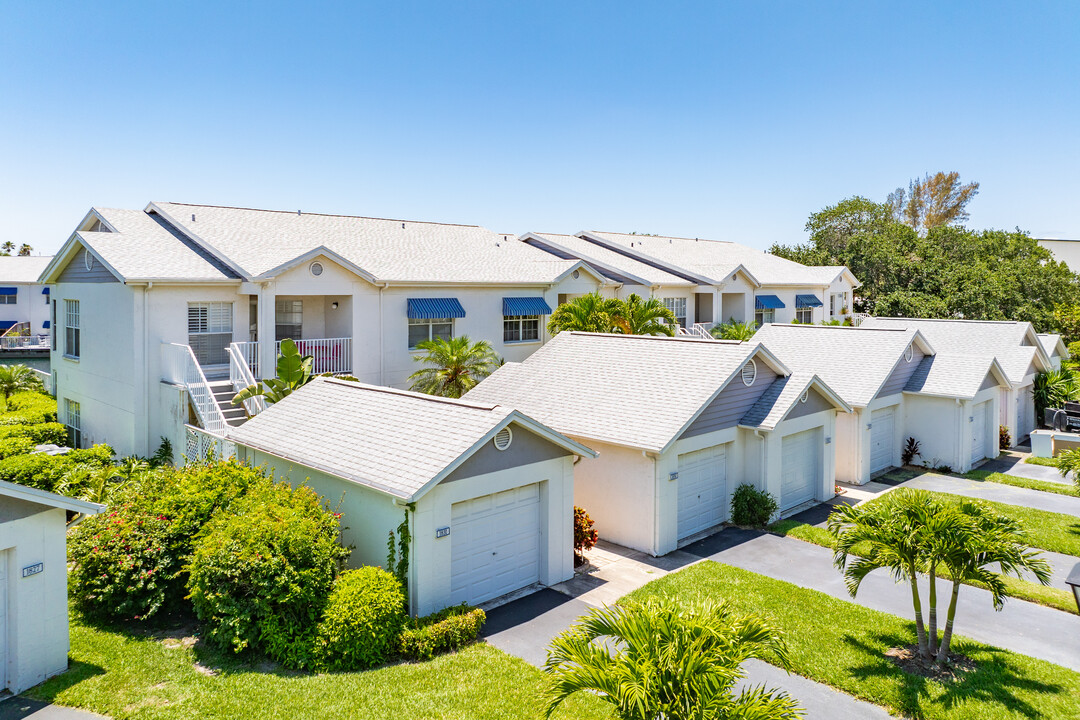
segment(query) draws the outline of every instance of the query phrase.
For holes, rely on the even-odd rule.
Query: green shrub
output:
[[[343,573],[336,579],[317,632],[317,656],[320,669],[333,671],[366,669],[383,664],[391,658],[397,648],[399,635],[406,618],[405,601],[400,583],[394,575],[378,567],[365,567]]]
[[[584,552],[594,547],[598,540],[598,535],[594,527],[594,522],[585,510],[575,505],[574,510],[574,549],[576,565],[585,562]]]
[[[415,660],[423,660],[430,659],[440,653],[459,649],[476,638],[487,618],[483,610],[464,604],[448,608],[426,617],[409,619],[401,633],[398,651],[405,657]]]
[[[1003,425],[999,425],[999,450],[1008,450],[1011,446],[1011,435],[1007,426]]]
[[[36,444],[32,440],[25,436],[21,435],[11,436],[0,440],[0,459],[2,459],[17,455],[24,455],[30,453],[34,448]]]
[[[26,485],[51,492],[55,490],[57,484],[74,465],[68,457],[64,455],[52,456],[44,454],[33,454],[31,455],[16,455],[0,460],[0,480]]]
[[[190,598],[198,616],[205,624],[205,638],[215,645],[239,652],[248,648],[257,649],[288,666],[301,668],[313,666],[314,637],[335,577],[348,551],[338,543],[339,525],[337,517],[324,508],[318,495],[308,487],[291,488],[287,483],[272,484],[268,481],[256,484],[232,503],[229,512],[218,512],[202,530],[187,566]]]
[[[35,445],[47,443],[61,445],[65,444],[67,440],[67,432],[64,425],[54,422],[29,425],[18,424],[14,425],[0,425],[0,439],[23,437],[33,440]]]
[[[778,510],[778,504],[775,498],[767,491],[759,490],[748,484],[741,484],[733,494],[731,502],[731,512],[732,522],[740,526],[757,527],[762,528],[766,526]]]
[[[26,391],[13,394],[7,399],[7,411],[0,415],[0,425],[17,425],[22,424],[29,425],[55,422],[57,419],[56,402],[54,398],[37,392]]]
[[[1068,343],[1067,348],[1068,352],[1070,356],[1070,359],[1075,358],[1080,359],[1080,341],[1076,341]]]

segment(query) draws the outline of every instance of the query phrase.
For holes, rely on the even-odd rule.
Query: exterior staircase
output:
[[[207,383],[214,400],[224,417],[226,424],[235,427],[243,424],[249,418],[243,405],[233,405],[231,401],[237,392],[229,379],[211,381]]]

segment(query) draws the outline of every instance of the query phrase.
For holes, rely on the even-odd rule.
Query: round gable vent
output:
[[[580,278],[580,271],[576,270],[574,270],[572,274],[573,279],[575,279],[575,280]]]
[[[913,358],[913,346],[909,344],[905,350],[904,357],[905,361],[910,362]]]
[[[87,271],[93,270],[95,261],[94,257],[88,250],[84,250],[84,265]]]
[[[312,275],[317,277],[321,275],[324,269],[322,264],[318,261],[310,263],[309,270]]]
[[[802,395],[800,398],[800,402],[803,403],[807,403],[809,390],[808,388]]]
[[[497,450],[504,451],[510,447],[512,440],[512,432],[509,427],[505,427],[496,433],[493,439],[493,444]]]
[[[741,378],[744,385],[750,386],[756,381],[757,367],[754,359],[750,359],[743,367],[741,371]]]

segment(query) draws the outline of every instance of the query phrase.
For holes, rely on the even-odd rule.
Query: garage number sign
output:
[[[38,563],[27,566],[22,568],[22,577],[24,578],[32,576],[43,572],[43,563]]]
[[[450,534],[450,527],[441,527],[436,529],[436,533],[435,535],[436,539],[445,537]]]

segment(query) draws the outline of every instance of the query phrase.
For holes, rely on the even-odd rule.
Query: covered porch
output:
[[[249,308],[248,339],[234,341],[232,348],[257,379],[275,376],[277,359],[283,339],[293,340],[301,354],[313,356],[313,373],[349,374],[352,370],[352,334],[353,298],[349,295],[272,295],[266,293],[261,296],[255,295],[249,296]]]

